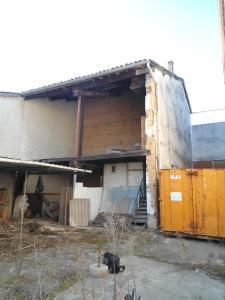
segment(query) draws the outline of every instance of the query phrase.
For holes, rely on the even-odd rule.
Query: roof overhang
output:
[[[132,151],[114,152],[97,155],[86,156],[74,157],[56,158],[41,160],[49,163],[50,162],[79,162],[83,164],[85,163],[98,164],[110,163],[134,161],[144,161],[146,156],[150,154],[150,151],[144,151],[138,150],[136,151]]]
[[[76,93],[73,91],[79,90],[89,92],[87,91],[98,92],[108,92],[112,93],[117,88],[132,88],[132,79],[139,79],[142,87],[145,88],[145,74],[149,73],[149,65],[153,70],[157,69],[163,73],[169,75],[177,80],[181,81],[188,104],[190,112],[192,112],[189,98],[183,78],[182,78],[171,72],[154,61],[149,59],[142,60],[105,70],[92,74],[84,76],[78,77],[65,81],[22,92],[21,95],[24,99],[28,100],[40,98],[47,98],[53,101],[63,99],[70,101],[77,99]]]
[[[21,160],[5,158],[0,158],[0,172],[8,172],[12,173],[19,172],[27,172],[30,174],[55,174],[76,173],[81,172],[85,173],[89,173],[93,172],[91,170],[87,170],[76,168],[70,167],[54,164],[43,162],[30,161],[26,160]]]

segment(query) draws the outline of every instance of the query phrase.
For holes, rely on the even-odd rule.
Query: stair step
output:
[[[147,215],[147,212],[145,211],[137,211],[136,210],[135,215]]]
[[[138,224],[146,224],[147,223],[147,219],[145,220],[141,219],[137,219],[133,221],[135,222],[133,223]]]

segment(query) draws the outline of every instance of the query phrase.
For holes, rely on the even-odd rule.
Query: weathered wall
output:
[[[184,167],[191,167],[192,163],[191,134],[191,127],[190,112],[187,101],[182,82],[173,78],[168,75],[164,75],[160,72],[157,72],[154,76],[156,81],[157,87],[158,120],[158,125],[159,139],[158,143],[159,153],[159,164],[160,168],[168,168],[175,167],[179,168]]]
[[[131,92],[127,92],[120,97],[115,97],[92,99],[86,99],[84,107],[84,119],[83,140],[82,155],[93,155],[106,153],[107,149],[112,146],[116,146],[119,148],[129,150],[135,149],[135,144],[141,143],[141,116],[144,115],[144,98],[142,99]]]
[[[36,159],[58,157],[56,158],[73,156],[74,151],[75,139],[76,109],[76,102],[68,102],[64,100],[50,101],[47,99],[36,99],[34,100],[25,101],[25,105],[22,136],[21,143],[21,157],[27,159]]]
[[[197,161],[218,160],[225,160],[225,122],[218,122],[220,123],[215,123],[196,125],[192,126],[192,145],[193,161]]]
[[[111,187],[109,188],[120,187],[139,186],[143,177],[143,167],[141,162],[130,162],[128,163],[106,164],[104,166],[104,172],[103,183],[104,187]],[[115,166],[115,172],[112,172],[111,167],[111,166]]]
[[[158,185],[159,169],[175,167],[190,167],[192,164],[191,139],[191,133],[190,112],[182,82],[160,72],[157,70],[151,74],[146,76],[146,93],[145,102],[146,118],[145,122],[146,144],[146,150],[150,150],[150,154],[146,158],[146,175],[147,197],[147,211],[149,215],[149,227],[157,227],[158,207]]]
[[[23,120],[24,104],[24,100],[20,97],[14,97],[16,96],[9,97],[1,96],[0,99],[0,156],[12,158],[20,158],[20,154],[21,136]]]
[[[158,188],[157,183],[158,170],[157,149],[157,100],[156,87],[156,83],[150,75],[146,75],[146,90],[145,105],[146,117],[145,122],[146,144],[146,150],[148,150],[150,154],[146,156],[146,199],[147,203],[148,223],[149,228],[157,228],[157,202],[158,198],[157,192]]]
[[[73,156],[74,151],[75,139],[76,113],[76,102],[68,102],[64,100],[54,101],[50,101],[47,99],[39,99],[24,101],[22,97],[8,96],[2,96],[0,100],[0,156],[5,156],[13,158],[32,159],[37,159],[57,157],[64,157]]]
[[[66,187],[68,175],[43,175],[42,178],[44,186],[43,194],[44,193],[58,193],[60,194],[61,192],[62,187]],[[37,175],[30,175],[28,176],[27,185],[27,193],[34,193],[36,188],[37,181],[39,176]],[[51,195],[47,195],[46,198],[50,201],[60,201],[60,195]]]

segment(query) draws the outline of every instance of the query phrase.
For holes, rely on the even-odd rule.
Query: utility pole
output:
[[[224,78],[224,83],[225,81],[225,0],[218,0],[218,5],[220,18],[221,30],[221,37],[222,45],[223,61]]]

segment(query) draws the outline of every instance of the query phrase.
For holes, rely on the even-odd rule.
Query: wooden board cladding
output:
[[[135,150],[135,144],[141,144],[141,116],[145,115],[144,102],[144,97],[142,98],[135,95],[131,92],[126,92],[120,97],[111,97],[90,99],[86,99],[84,106],[84,117],[83,138],[82,155],[94,155],[106,153],[107,149],[112,146],[116,146],[121,149],[128,150]]]

